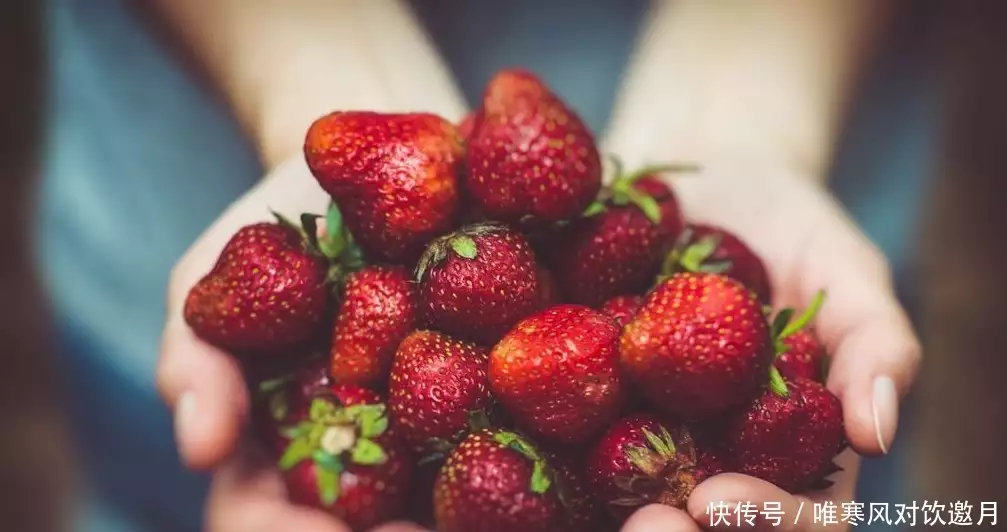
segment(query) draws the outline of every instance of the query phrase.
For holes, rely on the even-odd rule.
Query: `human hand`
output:
[[[244,426],[249,415],[250,400],[241,370],[233,357],[201,340],[192,333],[183,318],[182,310],[188,290],[210,269],[229,238],[241,227],[254,222],[270,220],[269,210],[273,210],[293,218],[303,212],[324,213],[329,200],[311,175],[302,157],[296,157],[274,170],[261,182],[233,204],[193,245],[172,270],[167,297],[167,317],[157,375],[158,387],[165,401],[174,411],[178,449],[184,462],[193,469],[214,469],[211,492],[206,511],[206,529],[210,532],[296,531],[301,532],[350,532],[346,526],[322,511],[293,505],[287,501],[279,473],[256,444],[243,439]],[[379,532],[408,532],[419,528],[405,523],[391,523],[378,528]]]
[[[835,484],[826,491],[791,495],[762,480],[738,474],[719,474],[696,487],[685,512],[666,506],[654,505],[638,510],[624,526],[623,532],[694,531],[710,527],[709,505],[751,503],[761,511],[765,502],[779,503],[784,515],[779,527],[758,516],[756,530],[816,530],[824,525],[813,522],[812,503],[832,500],[839,509],[853,496],[860,455],[873,456],[886,454],[891,447],[897,428],[899,401],[914,379],[920,359],[920,345],[894,293],[887,262],[879,250],[862,234],[832,197],[820,186],[797,172],[738,162],[705,164],[702,174],[678,179],[675,185],[688,220],[717,224],[743,238],[765,262],[774,287],[774,307],[804,308],[821,288],[827,291],[829,297],[817,316],[815,328],[832,357],[827,386],[842,401],[846,433],[851,447],[835,461],[844,470],[830,478]],[[733,513],[730,529],[739,528],[737,518]]]

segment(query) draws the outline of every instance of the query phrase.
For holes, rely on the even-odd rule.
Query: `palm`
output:
[[[812,183],[780,174],[753,174],[738,180],[736,172],[750,172],[750,168],[707,168],[701,175],[681,178],[676,183],[688,219],[718,224],[742,237],[764,259],[773,279],[775,304],[800,307],[819,289],[826,289],[830,296],[816,324],[834,359],[828,385],[843,400],[848,437],[855,450],[876,455],[880,450],[870,397],[872,377],[879,374],[891,375],[903,389],[912,380],[919,349],[891,292],[883,258],[854,228],[839,208]],[[285,501],[279,475],[247,445],[238,447],[239,421],[247,414],[248,397],[233,359],[193,337],[181,319],[180,306],[185,293],[210,267],[227,240],[240,226],[269,218],[269,209],[291,216],[304,212],[323,212],[328,199],[311,177],[304,162],[296,159],[278,169],[236,203],[195,244],[174,270],[169,291],[169,314],[159,384],[169,403],[175,405],[182,391],[196,388],[202,393],[200,422],[180,439],[181,451],[193,467],[208,467],[227,459],[216,473],[208,514],[212,530],[252,529],[241,523],[275,523],[311,532],[344,531],[344,526],[322,512],[293,506]],[[804,498],[793,498],[760,481],[739,475],[722,475],[699,486],[690,503],[691,517],[684,526],[693,527],[710,520],[705,513],[709,503],[723,501],[782,502],[792,516]],[[837,483],[826,492],[812,495],[815,499],[846,500],[852,495],[858,458],[850,452],[840,460],[845,471],[833,478]],[[633,530],[641,520],[650,521],[649,508],[632,519],[626,530]],[[880,430],[890,443],[895,425]],[[395,523],[390,529],[407,530],[413,525]],[[676,519],[666,514],[655,519]]]
[[[897,412],[873,403],[875,377],[890,376],[902,393],[912,380],[919,359],[919,346],[894,295],[884,257],[854,226],[839,206],[817,185],[799,176],[776,172],[757,173],[752,167],[726,165],[706,168],[701,175],[677,178],[675,184],[688,220],[719,225],[743,238],[763,258],[772,279],[774,307],[805,307],[817,291],[825,289],[829,296],[816,321],[816,330],[833,356],[827,386],[842,399],[847,436],[854,451],[873,456],[887,451],[894,435]],[[710,504],[750,502],[761,511],[764,503],[780,504],[791,529],[815,528],[823,524],[814,522],[812,509],[815,502],[831,501],[841,508],[841,501],[851,501],[860,457],[852,450],[843,453],[836,461],[844,471],[831,477],[835,485],[822,492],[792,496],[761,480],[737,474],[722,474],[699,486],[688,503],[689,519],[669,509],[647,508],[627,524],[626,532],[642,531],[662,520],[669,531],[677,521],[684,530],[711,525]],[[737,526],[737,514],[731,514],[731,526]]]

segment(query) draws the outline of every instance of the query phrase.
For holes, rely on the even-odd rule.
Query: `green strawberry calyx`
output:
[[[365,466],[381,465],[388,460],[388,456],[376,439],[387,431],[388,421],[384,405],[380,404],[341,406],[328,397],[317,397],[310,403],[308,419],[283,430],[283,435],[292,439],[277,462],[281,471],[287,471],[308,460],[314,463],[320,502],[325,506],[330,506],[338,500],[340,493],[340,477],[348,463]]]
[[[659,281],[664,280],[680,272],[728,273],[734,264],[728,260],[710,260],[720,246],[723,236],[719,233],[708,234],[698,239],[694,238],[695,232],[693,228],[687,226],[679,236],[671,250],[666,256],[662,265]]]
[[[772,321],[770,327],[770,333],[774,343],[774,360],[788,351],[784,340],[811,324],[825,302],[827,291],[819,290],[803,313],[794,319],[795,309],[790,307],[781,309]],[[774,364],[769,370],[769,384],[772,391],[777,395],[785,398],[789,396],[789,391],[783,378]]]
[[[656,476],[663,468],[667,460],[675,455],[676,447],[673,439],[667,428],[662,425],[659,437],[645,428],[642,432],[649,443],[648,447],[632,446],[625,450],[626,457],[634,466],[649,476]]]
[[[365,264],[361,250],[344,222],[340,209],[331,201],[325,217],[316,214],[305,213],[300,216],[308,249],[315,254],[323,256],[329,263],[327,281],[337,287],[337,294],[347,275],[362,268]],[[324,226],[324,231],[319,229]]]
[[[675,439],[665,426],[661,425],[657,434],[646,429],[641,430],[648,443],[642,446],[631,446],[623,450],[627,459],[639,472],[639,474],[614,477],[613,482],[625,494],[609,502],[613,505],[637,507],[652,502],[681,506],[686,500],[697,483],[695,447],[688,432],[683,430],[678,437],[679,445],[675,445]]]
[[[544,494],[553,484],[554,473],[544,458],[532,443],[516,432],[504,431],[496,431],[493,436],[496,442],[517,452],[532,462],[533,468],[530,483],[531,491],[536,494]]]
[[[658,202],[651,196],[634,187],[635,183],[644,177],[662,174],[677,173],[694,173],[700,170],[699,166],[691,163],[657,164],[644,166],[628,173],[624,173],[622,161],[617,156],[609,155],[614,170],[611,185],[602,189],[597,199],[589,205],[582,214],[583,217],[591,217],[606,211],[609,205],[622,206],[631,204],[639,208],[650,221],[655,224],[660,223],[662,215]]]
[[[416,282],[422,282],[427,272],[432,268],[438,265],[448,258],[449,254],[453,254],[458,257],[465,260],[474,260],[478,255],[478,249],[477,238],[486,235],[508,231],[508,226],[498,222],[479,222],[467,225],[451,233],[438,237],[430,242],[418,261],[414,274]]]

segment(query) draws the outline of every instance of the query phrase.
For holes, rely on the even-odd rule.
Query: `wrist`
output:
[[[307,129],[314,120],[327,113],[340,110],[364,110],[384,112],[426,111],[439,114],[452,121],[460,121],[465,111],[465,102],[447,67],[407,6],[398,1],[376,2],[341,2],[311,3],[311,8],[292,12],[283,2],[261,2],[244,10],[255,14],[232,28],[230,53],[218,62],[218,81],[230,99],[241,123],[258,148],[263,164],[270,169],[301,149]]]

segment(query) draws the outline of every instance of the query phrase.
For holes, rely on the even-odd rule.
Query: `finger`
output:
[[[213,466],[233,451],[247,416],[249,399],[240,368],[235,360],[227,354],[198,339],[180,319],[171,319],[165,327],[157,375],[157,386],[165,401],[173,411],[177,444],[183,463],[194,469],[205,469]]]
[[[920,344],[895,294],[884,258],[871,243],[844,218],[837,217],[812,246],[802,267],[801,300],[806,304],[823,287],[829,295],[816,321],[816,327],[832,356],[828,386],[842,400],[847,434],[852,446],[865,455],[885,454],[890,450],[898,424],[899,400],[908,390],[917,373],[920,359]]]
[[[730,530],[742,529],[763,532],[775,531],[784,532],[806,530],[813,524],[812,511],[806,498],[792,495],[765,481],[740,474],[726,473],[712,478],[696,487],[687,506],[692,518],[709,530]]]
[[[214,476],[207,507],[206,523],[208,532],[351,532],[348,528],[332,517],[318,510],[294,505],[285,500],[285,493],[279,476],[265,459],[252,451],[244,450],[225,463]]]
[[[829,477],[834,484],[825,490],[798,495],[792,495],[768,482],[748,476],[734,473],[721,474],[701,483],[694,491],[688,502],[688,513],[701,525],[712,530],[719,530],[744,528],[757,531],[802,530],[821,528],[834,523],[819,515],[816,519],[815,506],[830,501],[834,510],[834,521],[840,521],[843,502],[852,502],[861,457],[849,449],[833,461],[842,471]]]
[[[670,506],[658,504],[653,504],[644,507],[633,513],[622,528],[622,532],[700,532],[701,530],[697,523],[686,512]]]

